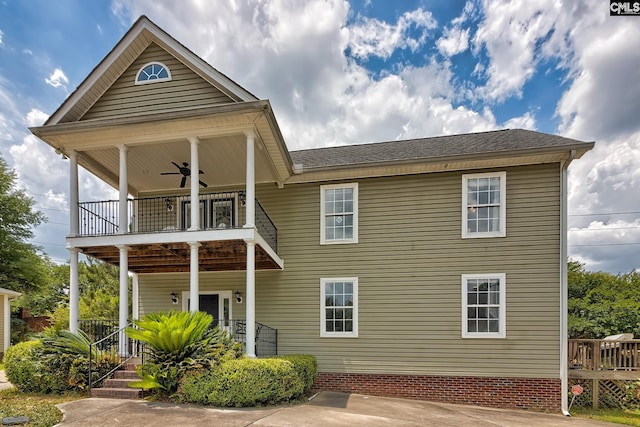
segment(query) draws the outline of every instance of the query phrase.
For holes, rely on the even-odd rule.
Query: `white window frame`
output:
[[[354,338],[358,337],[358,277],[344,277],[340,278],[320,278],[320,337]],[[353,327],[351,332],[338,332],[326,331],[326,327],[325,284],[334,282],[351,282],[353,287],[353,312],[352,317]]]
[[[321,207],[320,220],[320,245],[335,244],[349,244],[358,243],[358,183],[347,183],[343,184],[320,185],[320,203]],[[337,189],[343,189],[346,188],[351,188],[353,191],[353,236],[349,239],[326,239],[326,223],[325,200],[325,194],[326,190]]]
[[[496,172],[470,174],[462,174],[462,238],[481,238],[506,237],[506,171]],[[468,182],[470,179],[487,178],[496,178],[500,178],[500,209],[499,230],[488,232],[474,232],[468,231]]]
[[[462,315],[462,338],[498,338],[502,339],[506,338],[506,273],[493,273],[489,274],[461,274]],[[468,332],[468,306],[467,283],[468,279],[498,279],[500,284],[499,295],[499,332]]]
[[[172,75],[170,70],[168,66],[162,62],[156,61],[152,61],[143,65],[138,71],[135,76],[135,80],[134,85],[140,85],[156,83],[168,81],[172,81]],[[168,77],[155,79],[139,80],[140,75],[143,70],[150,65],[158,65],[162,67],[166,70]]]

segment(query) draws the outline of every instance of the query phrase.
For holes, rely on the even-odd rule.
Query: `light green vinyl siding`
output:
[[[279,353],[307,353],[316,355],[322,372],[346,372],[442,375],[559,377],[559,164],[499,169],[506,170],[507,217],[505,238],[461,239],[461,210],[462,172],[452,172],[359,180],[359,244],[320,245],[320,183],[289,185],[282,189],[271,185],[257,186],[257,197],[278,228],[278,253],[285,261],[284,271],[258,272],[256,276],[256,320],[278,329]],[[506,273],[506,339],[461,339],[461,274]],[[355,338],[320,338],[320,278],[359,277],[359,336]],[[244,293],[245,272],[220,274]],[[234,305],[234,316],[243,315],[244,305]],[[168,300],[169,288],[165,286],[162,298]],[[188,275],[184,275],[184,286],[188,289]]]
[[[219,90],[199,76],[171,55],[155,44],[151,44],[116,81],[96,103],[88,111],[80,120],[86,120],[144,113],[152,113],[163,112],[190,107],[205,106],[234,102]],[[171,71],[172,81],[135,85],[135,77],[142,66],[150,62],[163,62]]]

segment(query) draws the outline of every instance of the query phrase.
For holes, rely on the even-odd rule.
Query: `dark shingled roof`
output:
[[[518,151],[545,150],[558,151],[558,149],[568,149],[590,143],[553,135],[521,129],[507,129],[495,131],[405,140],[363,144],[294,151],[290,153],[294,164],[302,164],[305,170],[317,168],[349,166],[401,161],[424,160],[434,160],[462,156],[487,155]],[[591,147],[581,147],[587,149]]]

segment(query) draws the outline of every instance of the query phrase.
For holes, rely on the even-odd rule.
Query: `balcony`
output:
[[[189,195],[168,195],[127,199],[127,229],[125,233],[120,232],[119,200],[85,202],[79,203],[79,235],[68,239],[74,247],[81,249],[83,253],[116,265],[119,261],[118,245],[126,245],[129,249],[129,270],[142,273],[157,272],[189,272],[189,241],[194,240],[200,241],[200,271],[241,270],[245,268],[246,257],[244,225],[246,221],[245,191],[200,194],[199,200],[200,222],[196,240],[192,236],[197,234],[191,231],[191,199]],[[283,268],[277,256],[278,237],[276,227],[257,199],[255,205],[255,226],[259,237],[256,241],[256,269],[270,269]]]
[[[636,339],[570,339],[568,343],[568,361],[570,370],[569,374],[570,378],[637,379],[640,369],[640,340]]]

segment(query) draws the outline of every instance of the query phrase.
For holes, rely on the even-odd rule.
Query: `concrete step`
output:
[[[141,389],[125,388],[101,388],[91,388],[91,397],[109,398],[128,399],[140,399],[144,397],[144,393]]]
[[[135,379],[139,380],[141,379],[137,372],[133,370],[119,370],[114,373],[114,374],[113,378],[118,379]]]
[[[130,388],[129,383],[140,380],[138,379],[140,378],[134,379],[121,379],[111,378],[113,379],[109,379],[105,380],[102,388]]]

